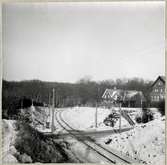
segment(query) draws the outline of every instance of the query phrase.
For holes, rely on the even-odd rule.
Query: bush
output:
[[[158,109],[162,116],[165,115],[165,100],[164,100],[160,102],[159,101]]]
[[[153,113],[148,109],[147,108],[143,108],[142,111],[143,112],[141,116],[136,116],[135,120],[136,120],[137,123],[146,123],[154,119]]]
[[[23,112],[22,110],[19,116],[20,123],[21,122],[24,124],[32,124],[33,121],[31,111],[28,109],[23,109]]]
[[[109,126],[114,127],[114,126],[117,121],[119,117],[117,113],[112,113],[110,114],[109,115],[109,116],[105,118],[103,122],[104,122],[105,125]]]
[[[31,157],[24,153],[24,154],[18,156],[18,158],[19,162],[24,163],[32,163],[32,161]]]
[[[56,163],[60,162],[61,163],[69,161],[70,158],[68,156],[63,147],[62,143],[58,142],[60,143],[54,142],[55,141],[51,138],[49,138],[39,132],[38,132],[33,128],[24,120],[22,120],[22,122],[17,121],[18,134],[15,145],[15,147],[20,154],[18,157],[18,160],[22,163],[34,162],[49,163]]]
[[[142,117],[140,116],[136,116],[136,118],[135,119],[137,123],[141,123],[142,121]]]
[[[143,108],[142,121],[142,123],[146,123],[154,119],[153,114],[151,111],[146,108]]]
[[[40,140],[40,137],[38,133],[29,126],[27,124],[21,123],[19,124],[21,124],[19,132],[18,137],[16,140],[16,142],[15,146],[18,151],[22,154],[24,154],[24,153],[28,155],[32,158],[33,162],[39,162],[37,161],[44,162],[42,161],[46,162],[46,159],[43,158],[42,155],[44,156],[45,155],[47,151],[46,148],[47,146],[41,138]],[[23,162],[22,158],[21,160],[20,158],[20,162]],[[49,157],[47,158],[49,159]],[[49,162],[49,160],[47,161]],[[44,154],[41,154],[42,153]]]
[[[14,97],[10,96],[11,97],[3,97],[2,100],[2,118],[7,119],[12,119],[17,120],[17,116],[19,112],[19,99],[18,97]]]

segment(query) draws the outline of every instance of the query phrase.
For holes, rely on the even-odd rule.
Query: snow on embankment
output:
[[[49,137],[43,133],[41,132],[45,132],[46,126],[46,122],[49,115],[49,109],[45,107],[31,107],[22,111],[22,115],[26,117],[20,125],[19,130],[18,136],[16,140],[16,144],[15,145],[18,150],[23,153],[30,157],[33,163],[39,162],[44,163],[74,163],[78,161],[73,156],[69,149],[69,144],[65,141],[62,139],[57,138],[59,137]],[[25,121],[27,121],[30,123],[25,123]]]
[[[156,119],[146,124],[143,124],[139,125],[132,130],[119,134],[112,135],[104,138],[100,140],[100,143],[105,143],[105,142],[110,140],[110,144],[107,145],[113,148],[120,151],[134,157],[135,158],[143,161],[143,163],[148,164],[165,164],[165,119],[166,118],[162,117],[157,119]]]
[[[19,118],[21,120],[12,121],[14,120],[3,120],[3,158],[2,162],[5,163],[34,163],[38,162],[43,163],[73,163],[77,162],[77,161],[68,148],[69,144],[61,139],[49,137],[42,133],[40,133],[38,129],[44,129],[45,124],[45,120],[47,112],[45,111],[49,110],[42,107],[29,107],[31,108],[22,109]]]
[[[13,120],[2,120],[2,162],[5,163],[16,163],[18,162],[15,156],[14,156],[16,153],[17,152],[14,146],[15,141],[16,137],[16,131],[14,127],[15,121]]]

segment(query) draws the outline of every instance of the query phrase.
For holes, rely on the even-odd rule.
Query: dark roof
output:
[[[165,76],[158,76],[158,78],[153,82],[152,86],[154,86],[154,84],[160,79],[164,84],[165,82]]]
[[[158,76],[162,79],[161,80],[165,82],[165,76]]]

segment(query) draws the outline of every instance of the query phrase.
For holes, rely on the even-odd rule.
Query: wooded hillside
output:
[[[21,106],[21,99],[30,99],[37,103],[42,105],[44,102],[46,105],[49,104],[49,94],[51,99],[52,89],[55,88],[56,94],[55,101],[56,107],[64,107],[78,105],[84,105],[95,106],[96,102],[100,102],[101,101],[101,97],[106,88],[112,88],[116,87],[117,89],[136,90],[142,91],[148,101],[148,96],[150,88],[152,81],[147,81],[147,82],[142,79],[136,78],[126,80],[124,79],[118,79],[115,81],[111,80],[107,80],[98,82],[92,81],[88,78],[84,78],[75,83],[66,83],[52,82],[48,82],[37,80],[19,81],[21,82],[11,81],[7,81],[3,80],[2,91],[2,102],[3,116],[8,110],[8,113],[16,113],[16,109],[19,109]]]

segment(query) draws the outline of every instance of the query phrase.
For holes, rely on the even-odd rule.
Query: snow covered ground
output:
[[[137,124],[132,130],[118,134],[113,134],[109,136],[98,139],[97,140],[98,143],[105,145],[123,153],[140,161],[145,164],[165,164],[165,117],[162,117],[156,109],[151,109],[154,115],[154,120],[149,122],[145,124]],[[88,107],[76,107],[67,109],[63,113],[63,117],[73,128],[81,130],[105,130],[112,129],[114,128],[104,125],[103,121],[112,111],[108,109],[98,108],[98,128],[95,128],[95,113],[96,109]],[[129,109],[131,118],[134,120],[136,115],[141,115],[141,109]],[[130,127],[129,123],[122,117],[122,127]],[[119,128],[119,119],[114,127],[115,128]],[[104,144],[108,141],[110,141],[109,144]]]
[[[145,164],[165,164],[165,117],[161,117],[160,113],[155,109],[151,109],[154,116],[154,120],[149,122],[145,124],[136,124],[132,130],[118,134],[111,134],[111,135],[96,139],[97,143],[113,149],[116,151],[120,152],[124,155],[125,154],[130,157],[134,158]],[[106,117],[112,112],[112,109],[98,108],[97,111],[97,118],[98,128],[95,127],[95,118],[96,108],[86,107],[74,107],[72,108],[68,108],[56,109],[59,111],[63,111],[62,116],[65,121],[75,129],[85,131],[89,131],[98,130],[96,131],[105,130],[110,130],[119,128],[119,119],[116,123],[114,127],[106,126],[103,122]],[[128,110],[130,116],[135,123],[135,117],[142,114],[141,108],[123,108],[124,110]],[[127,128],[131,127],[129,123],[121,116],[121,124],[122,128]],[[56,132],[67,132],[63,130],[55,120]],[[76,149],[79,144],[75,143],[71,149],[72,149],[74,153]],[[82,155],[82,150],[76,154]],[[83,152],[86,153],[85,149],[83,149]],[[49,118],[51,119],[51,115]]]
[[[15,130],[14,126],[15,122],[14,120],[4,120],[6,119],[2,120],[2,162],[5,163],[16,163],[18,162],[14,155],[16,151],[16,150],[14,146],[15,141],[16,137],[16,133],[17,133]]]
[[[69,124],[74,128],[80,130],[88,130],[86,131],[93,130],[110,130],[114,128],[107,126],[103,123],[104,119],[113,111],[110,109],[98,108],[97,111],[97,123],[98,127],[96,129],[95,124],[95,118],[96,108],[86,107],[73,107],[75,108],[70,108],[65,110],[63,114],[63,116],[64,120],[68,121]],[[121,122],[122,128],[129,127],[130,127],[129,123],[122,117],[121,118]],[[119,120],[115,123],[114,129],[119,128]]]
[[[154,115],[154,120],[149,122],[145,124],[136,124],[133,130],[125,132],[114,134],[109,135],[96,139],[96,142],[102,145],[112,149],[128,156],[136,159],[145,164],[165,164],[165,117],[161,117],[157,109],[151,109]],[[112,112],[112,109],[98,108],[97,111],[97,118],[98,128],[95,127],[95,118],[96,108],[86,107],[72,107],[74,108],[69,108],[55,109],[59,111],[63,111],[62,116],[65,121],[74,128],[80,130],[86,131],[90,131],[97,130],[97,131],[104,130],[110,130],[114,129],[119,128],[119,119],[116,123],[114,127],[106,126],[103,122],[106,117]],[[14,121],[10,121],[3,120],[3,162],[17,162],[13,154],[15,149],[13,145],[14,139],[15,141],[16,132],[14,128]],[[97,159],[93,159],[96,157],[90,152],[88,155],[87,148],[83,147],[77,142],[73,138],[70,141],[72,144],[70,148],[73,153],[77,154],[76,156],[82,160],[86,160],[89,162],[97,162]],[[51,119],[51,116],[49,116],[49,109],[38,109],[34,114],[42,124],[46,120],[47,116]],[[128,108],[122,108],[129,111],[131,118],[135,121],[136,115],[141,115],[142,112],[140,108],[136,109]],[[131,127],[129,123],[121,116],[121,124],[122,128],[127,128]],[[56,131],[61,132],[65,132],[59,125],[55,120]],[[40,130],[46,131],[46,129],[43,129],[43,125]],[[103,163],[99,159],[98,162]],[[46,116],[46,117],[41,116],[42,114]],[[37,115],[40,113],[41,115]]]
[[[142,160],[146,163],[149,164],[165,164],[165,119],[166,118],[162,117],[161,118],[153,120],[146,124],[141,124],[137,126],[132,130],[117,135],[113,135],[99,139],[99,142],[104,144],[104,143],[110,139],[111,141],[109,145],[108,143],[109,146],[122,152],[132,156],[137,159]]]

